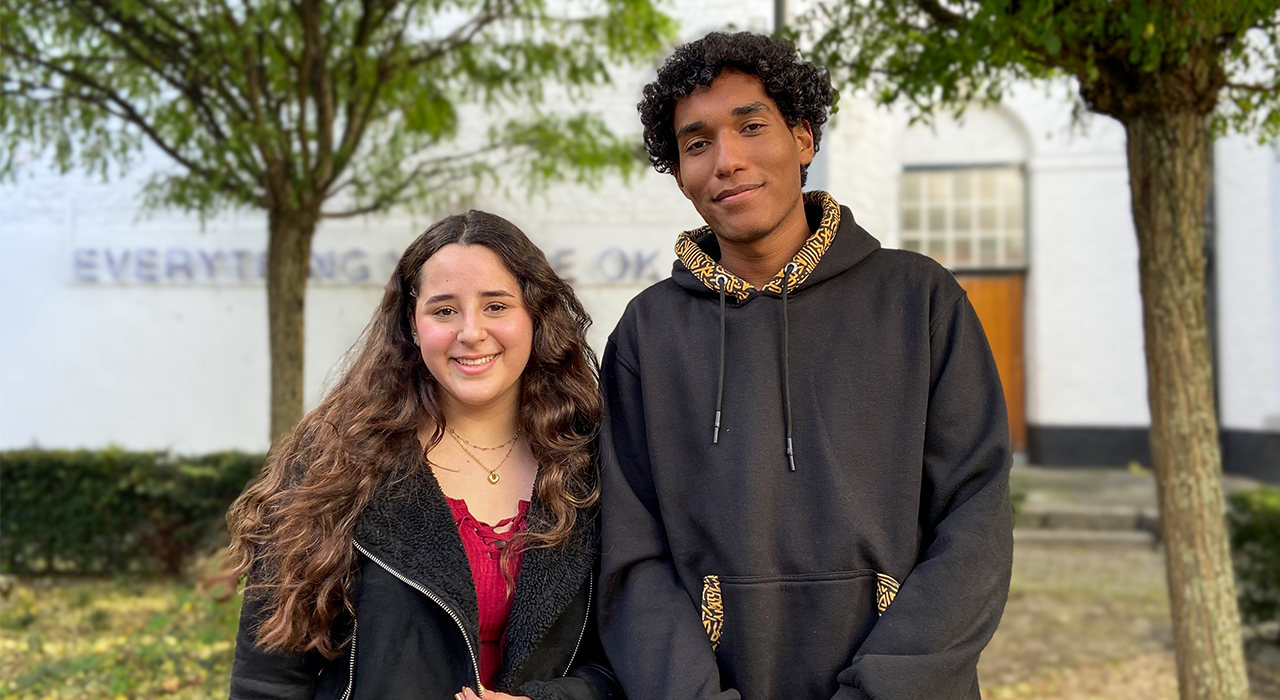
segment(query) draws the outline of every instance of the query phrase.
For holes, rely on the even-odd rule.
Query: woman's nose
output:
[[[483,316],[479,314],[464,314],[462,327],[459,333],[459,339],[463,342],[469,344],[474,344],[483,340],[487,337],[487,330],[484,324]]]

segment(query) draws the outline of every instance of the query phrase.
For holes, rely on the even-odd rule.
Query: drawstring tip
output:
[[[789,470],[794,473],[796,470],[794,459],[794,454],[792,440],[791,438],[787,438],[787,447],[786,452],[789,464]]]
[[[713,438],[713,444],[718,444],[718,438],[720,430],[721,420],[721,411],[716,411]]]

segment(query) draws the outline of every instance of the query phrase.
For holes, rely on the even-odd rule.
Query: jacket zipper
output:
[[[353,691],[354,681],[354,673],[357,635],[358,629],[358,619],[353,622],[353,635],[351,640],[350,657],[348,684],[340,700],[349,700]]]
[[[355,548],[376,564],[398,579],[426,596],[442,608],[456,623],[466,642],[475,673],[476,692],[482,698],[484,691],[479,674],[479,663],[478,656],[460,616],[437,595],[428,589],[400,573],[369,552],[357,542],[354,543]]]
[[[589,586],[587,606],[583,624],[576,644],[568,665],[562,676],[567,676],[572,668],[584,637],[589,623],[591,606],[593,602],[594,588],[594,572],[589,572]]]

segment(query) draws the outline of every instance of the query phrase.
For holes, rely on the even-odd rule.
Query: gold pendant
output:
[[[488,481],[492,484],[497,484],[500,479],[499,475],[495,471],[489,473],[488,477]]]

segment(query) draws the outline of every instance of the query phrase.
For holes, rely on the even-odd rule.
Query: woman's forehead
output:
[[[520,284],[495,251],[481,245],[463,245],[452,243],[441,248],[424,263],[420,275],[420,291],[427,296],[436,291],[460,294],[483,294],[490,291],[502,290],[518,294]]]

